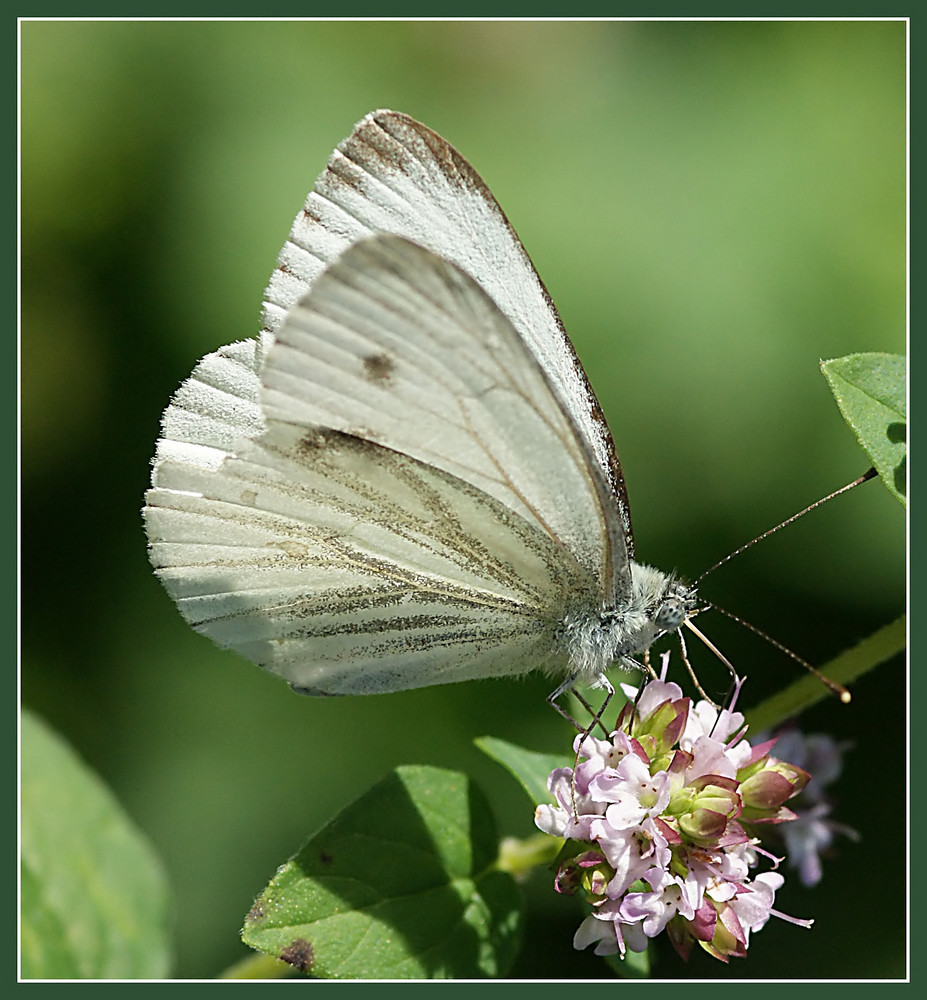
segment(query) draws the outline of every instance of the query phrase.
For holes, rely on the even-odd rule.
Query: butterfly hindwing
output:
[[[161,469],[162,486],[148,493],[148,521],[154,565],[186,618],[221,645],[232,647],[301,688],[318,693],[364,693],[526,671],[565,659],[556,642],[563,606],[578,600],[595,603],[595,590],[583,572],[544,534],[471,485],[412,458],[352,436],[272,421],[266,433],[215,472],[167,462]]]

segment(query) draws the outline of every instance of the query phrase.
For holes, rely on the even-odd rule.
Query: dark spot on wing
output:
[[[311,967],[314,961],[314,949],[310,942],[302,938],[297,938],[292,943],[282,950],[279,956],[280,960],[289,964],[300,971],[307,972]]]
[[[258,898],[253,905],[246,917],[246,923],[252,923],[261,921],[265,917],[262,898]]]
[[[379,383],[388,382],[395,368],[395,363],[385,352],[366,356],[363,361],[364,371],[364,375],[369,381]]]

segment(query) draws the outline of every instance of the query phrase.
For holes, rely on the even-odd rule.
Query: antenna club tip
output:
[[[844,689],[839,693],[840,701],[844,704],[849,704],[852,700],[852,696],[849,690]]]

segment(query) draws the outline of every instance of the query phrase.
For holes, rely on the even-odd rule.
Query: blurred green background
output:
[[[905,24],[872,22],[361,23],[26,23],[22,25],[22,248],[23,696],[97,768],[164,857],[176,897],[177,976],[210,977],[245,953],[237,931],[256,893],[305,837],[399,762],[431,762],[468,771],[486,787],[505,834],[530,834],[533,809],[512,780],[471,746],[486,733],[551,752],[565,748],[571,733],[545,702],[551,680],[490,681],[363,699],[310,700],[189,630],[149,569],[139,514],[162,409],[201,354],[257,331],[261,294],[291,221],[334,146],[365,112],[381,106],[409,112],[451,140],[483,175],[521,236],[558,306],[609,419],[628,480],[640,559],[693,576],[744,541],[859,474],[867,465],[818,371],[818,360],[863,350],[905,351]],[[905,672],[900,659],[859,681],[848,709],[830,701],[808,714],[807,726],[856,741],[838,792],[837,816],[862,832],[859,844],[843,839],[814,892],[788,878],[776,907],[817,921],[810,933],[774,919],[752,943],[749,958],[725,969],[700,953],[685,967],[665,947],[655,971],[665,977],[896,977],[904,974]],[[904,603],[904,513],[876,482],[840,499],[742,556],[704,583],[703,592],[819,664],[900,613]],[[526,886],[531,913],[518,977],[601,976],[599,960],[570,948],[579,908],[553,892],[544,872]],[[748,633],[715,616],[702,624],[748,677],[745,705],[796,677],[799,669]],[[708,653],[694,652],[701,673],[715,677]]]

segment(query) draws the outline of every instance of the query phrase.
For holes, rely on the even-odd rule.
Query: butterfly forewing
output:
[[[366,116],[336,150],[296,219],[265,294],[264,319],[266,331],[276,332],[291,307],[302,297],[321,272],[350,245],[377,231],[402,236],[455,264],[477,282],[509,320],[550,381],[575,426],[577,435],[600,481],[599,500],[609,527],[610,577],[604,597],[609,601],[626,594],[633,546],[629,510],[620,466],[602,413],[551,300],[520,241],[485,183],[464,157],[435,132],[404,114],[379,110]]]
[[[262,373],[264,415],[306,426],[327,426],[378,443],[449,472],[490,494],[568,549],[602,590],[606,586],[607,528],[599,502],[596,477],[568,415],[563,412],[544,375],[507,319],[467,275],[427,251],[395,237],[379,236],[354,246],[320,277],[308,297],[291,311]]]

